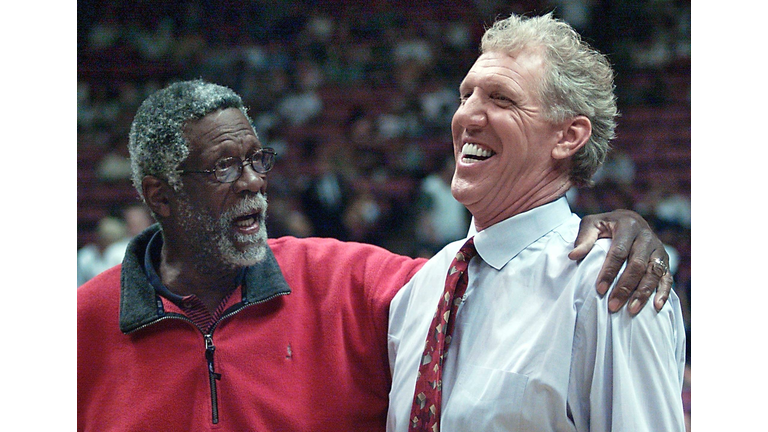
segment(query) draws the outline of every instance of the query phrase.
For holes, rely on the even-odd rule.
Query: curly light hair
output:
[[[198,79],[173,83],[149,96],[138,109],[131,126],[128,144],[130,155],[133,185],[143,199],[142,179],[146,176],[151,175],[166,180],[177,192],[182,186],[181,178],[176,172],[177,167],[189,156],[189,143],[183,134],[183,128],[187,122],[196,120],[216,111],[229,108],[238,108],[251,123],[241,97],[229,88]]]
[[[483,35],[480,48],[481,53],[500,52],[512,55],[528,50],[541,51],[546,67],[539,89],[539,99],[543,106],[545,118],[555,123],[581,114],[591,121],[592,131],[589,141],[573,156],[569,176],[575,186],[587,186],[592,184],[592,176],[604,161],[612,140],[615,136],[616,120],[618,113],[614,91],[613,71],[606,57],[588,45],[570,25],[553,17],[551,13],[536,17],[524,17],[516,15],[495,22]]]

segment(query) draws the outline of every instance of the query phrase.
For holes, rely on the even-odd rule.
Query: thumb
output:
[[[572,260],[581,260],[589,253],[598,238],[599,232],[594,226],[588,227],[581,226],[579,233],[574,243],[574,249],[567,256]]]
[[[574,249],[568,255],[569,259],[576,260],[583,259],[590,251],[598,238],[613,237],[612,232],[613,226],[606,216],[610,216],[610,214],[601,214],[597,215],[588,215],[581,219],[578,233],[574,243]]]

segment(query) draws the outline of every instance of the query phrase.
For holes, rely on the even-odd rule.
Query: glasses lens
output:
[[[265,173],[271,170],[274,164],[275,152],[271,149],[263,149],[258,152],[252,157],[252,166],[254,170],[260,173]]]
[[[216,179],[220,182],[225,183],[229,183],[233,182],[239,178],[242,167],[239,158],[226,158],[220,160],[215,164],[214,171]]]

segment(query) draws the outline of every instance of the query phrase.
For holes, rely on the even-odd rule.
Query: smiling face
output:
[[[512,216],[552,200],[567,190],[567,170],[559,153],[556,158],[553,153],[564,135],[563,125],[557,125],[545,119],[537,91],[545,64],[538,52],[527,50],[513,56],[497,52],[484,53],[477,59],[460,86],[461,102],[452,120],[452,133],[456,166],[452,184],[453,196],[468,208],[473,215],[478,229],[483,229]]]
[[[188,246],[193,249],[199,262],[214,265],[226,265],[237,267],[252,265],[265,257],[267,235],[264,223],[267,205],[264,195],[266,190],[266,175],[255,172],[248,164],[243,170],[239,179],[232,183],[219,183],[213,174],[191,173],[184,176],[184,185],[171,204],[175,225]],[[184,129],[184,134],[190,144],[190,154],[180,168],[190,170],[206,170],[212,168],[218,160],[229,157],[244,159],[261,149],[261,143],[243,113],[237,109],[232,108],[214,112],[196,121],[190,122]]]

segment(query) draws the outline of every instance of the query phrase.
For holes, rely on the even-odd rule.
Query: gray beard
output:
[[[192,245],[196,245],[194,255],[202,273],[215,273],[220,272],[224,269],[237,269],[254,265],[264,260],[267,250],[267,231],[265,223],[267,204],[265,196],[261,194],[251,195],[241,201],[237,205],[223,213],[218,219],[212,216],[207,209],[193,204],[191,199],[182,192],[179,196],[179,215],[180,225]],[[258,212],[260,213],[259,228],[257,233],[249,235],[233,232],[232,225],[234,218],[244,214]],[[235,244],[246,245],[238,248]]]

